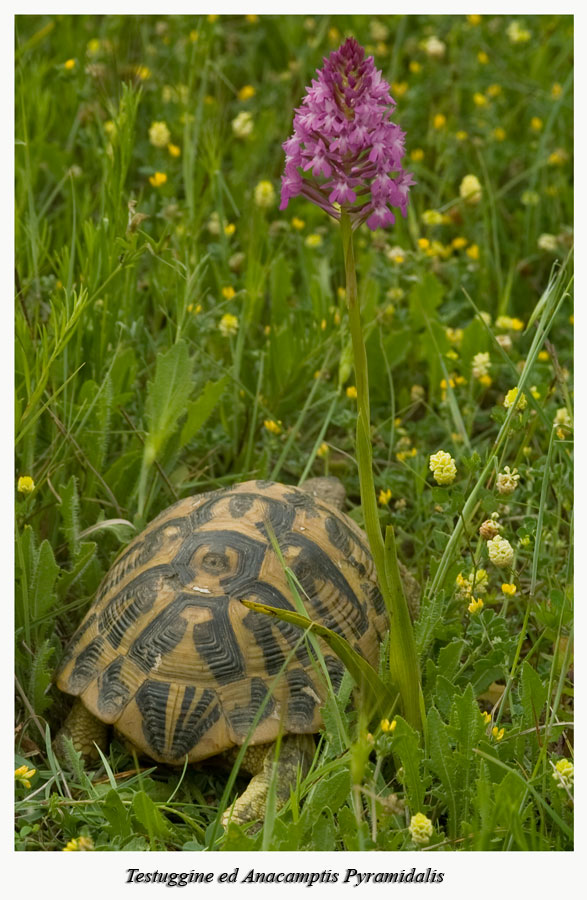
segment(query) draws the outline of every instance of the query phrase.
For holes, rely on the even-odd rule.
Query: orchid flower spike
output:
[[[365,51],[354,38],[348,38],[339,49],[331,53],[309,88],[294,116],[294,133],[283,145],[287,157],[282,182],[280,209],[285,209],[290,199],[301,194],[338,220],[342,208],[349,214],[354,230],[365,221],[371,230],[395,223],[394,207],[406,215],[409,187],[415,183],[411,174],[402,169],[405,134],[391,119],[395,104],[388,85],[370,57],[365,58]]]

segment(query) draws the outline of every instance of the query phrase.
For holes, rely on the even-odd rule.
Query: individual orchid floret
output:
[[[353,230],[365,221],[371,230],[395,223],[394,208],[406,216],[409,188],[415,183],[411,174],[402,169],[405,134],[398,125],[390,121],[395,105],[389,86],[375,66],[373,57],[365,57],[365,51],[354,38],[349,38],[324,61],[294,116],[294,133],[283,145],[286,155],[285,171],[282,178],[281,209],[285,209],[292,198],[301,194],[338,220],[342,209],[350,215]]]

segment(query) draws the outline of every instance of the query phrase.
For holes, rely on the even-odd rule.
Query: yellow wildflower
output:
[[[307,236],[304,243],[308,247],[313,249],[318,247],[322,245],[323,239],[320,234],[313,233]]]
[[[488,54],[484,51],[479,51],[477,55],[478,62],[483,65],[484,65],[488,64],[489,60],[489,58]]]
[[[467,132],[463,130],[458,130],[455,134],[456,139],[460,142],[467,140],[468,136]]]
[[[251,24],[257,24],[259,21],[259,16],[256,14],[247,14],[245,17],[246,21]]]
[[[378,502],[380,506],[388,505],[392,497],[392,491],[389,489],[381,489],[378,496]]]
[[[241,101],[245,101],[254,97],[256,92],[254,87],[251,85],[244,85],[238,92],[238,99]]]
[[[190,42],[195,43],[198,41],[199,37],[199,33],[196,29],[192,29],[189,34],[189,38]]]
[[[385,733],[393,733],[397,726],[397,721],[394,719],[390,722],[388,718],[381,720],[380,726],[382,731]]]
[[[143,65],[137,65],[134,70],[136,76],[139,80],[144,81],[148,79],[151,74],[150,70],[147,66]]]
[[[429,248],[430,246],[430,241],[426,238],[420,238],[417,243],[420,249],[425,250]]]
[[[219,16],[218,14],[208,14],[207,17],[207,21],[212,24],[216,22],[218,20]]]
[[[455,462],[451,455],[443,450],[439,450],[434,454],[430,456],[429,463],[429,467],[433,474],[435,481],[440,485],[447,485],[452,483],[456,477],[457,471]]]
[[[393,82],[391,86],[392,92],[396,97],[401,97],[407,93],[408,89],[408,83],[404,81],[402,82]]]
[[[555,82],[552,86],[551,91],[551,97],[554,99],[559,99],[562,94],[562,87],[559,82]]]
[[[346,388],[346,396],[350,399],[356,399],[357,397],[357,390],[355,386],[351,385]]]
[[[481,713],[483,720],[486,725],[490,723],[491,721],[491,714],[487,711],[481,711]]]
[[[317,456],[320,458],[325,458],[329,454],[330,450],[329,446],[326,442],[322,442],[320,446],[317,451]]]
[[[558,148],[549,155],[548,160],[548,164],[554,166],[563,166],[568,159],[568,155],[566,151],[562,148]]]
[[[442,129],[446,124],[446,117],[443,113],[439,113],[434,115],[433,120],[433,127],[437,130]]]
[[[474,615],[478,613],[483,609],[484,603],[481,598],[473,598],[469,603],[467,608],[470,614]]]
[[[505,730],[503,727],[499,730],[498,726],[493,726],[491,733],[494,739],[498,742],[502,740],[504,736]]]
[[[170,155],[175,158],[179,157],[181,154],[181,149],[179,146],[172,143],[169,143],[167,148]]]
[[[335,44],[339,42],[340,38],[340,31],[335,27],[331,27],[328,31],[328,38],[331,44]]]
[[[75,67],[76,63],[76,59],[70,58],[64,64],[64,68],[67,70],[71,70]]]
[[[152,145],[160,149],[168,146],[171,136],[168,126],[164,121],[153,121],[149,129],[149,139]]]
[[[492,134],[494,139],[501,142],[505,140],[507,135],[505,130],[502,126],[498,126],[493,130]]]
[[[482,377],[487,376],[491,365],[490,356],[489,352],[482,352],[475,354],[472,360],[472,367],[471,369],[473,377],[480,380]]]
[[[453,344],[459,346],[462,342],[464,334],[463,329],[459,328],[445,327],[445,333],[449,341]]]
[[[511,583],[502,583],[501,588],[502,592],[507,596],[513,597],[517,593],[517,588],[515,584]]]
[[[236,137],[242,140],[247,138],[253,132],[254,126],[253,118],[251,113],[247,111],[242,111],[232,120],[231,125],[232,130]],[[271,184],[268,182],[260,182],[263,184]]]
[[[18,768],[14,771],[15,780],[19,783],[23,785],[26,789],[30,789],[31,785],[30,780],[36,773],[36,769],[29,769],[27,765],[23,765]]]
[[[490,560],[499,568],[507,568],[512,565],[514,553],[512,547],[507,539],[503,538],[498,534],[495,538],[491,539],[487,542],[487,546]]]
[[[571,429],[572,427],[572,422],[571,417],[566,407],[558,409],[555,415],[554,420],[554,425],[562,428]]]
[[[498,493],[502,495],[508,495],[514,492],[517,488],[520,476],[517,472],[517,468],[511,471],[509,466],[504,466],[504,472],[497,475],[496,485]]]
[[[507,36],[512,43],[524,43],[530,40],[531,34],[528,30],[521,27],[519,21],[513,21],[506,30]]]
[[[434,831],[432,821],[422,813],[417,813],[411,817],[409,828],[410,835],[414,843],[423,845],[428,843]]]
[[[486,375],[482,375],[479,379],[480,384],[484,387],[487,388],[491,387],[492,382],[492,378],[487,373]]]
[[[28,494],[33,492],[35,488],[35,483],[31,476],[20,476],[18,480],[17,489],[19,493]]]
[[[504,398],[503,405],[506,409],[510,409],[515,403],[518,396],[518,388],[516,387],[510,389]],[[517,403],[518,409],[521,411],[527,407],[527,400],[525,395],[521,392]]]
[[[479,107],[483,107],[487,106],[488,102],[487,97],[483,94],[479,92],[475,92],[473,96],[473,101],[475,105]]]
[[[424,158],[424,150],[421,148],[416,148],[411,152],[410,157],[413,162],[421,162]]]
[[[487,89],[487,94],[490,98],[494,98],[500,95],[502,91],[501,85],[495,83],[490,85]]]
[[[161,186],[167,182],[167,174],[160,172],[156,172],[149,177],[149,181],[152,186],[156,188]]]
[[[481,23],[482,17],[481,15],[477,14],[468,14],[467,17],[467,21],[468,21],[470,25],[475,26],[479,25]]]
[[[557,787],[561,789],[569,788],[573,785],[574,775],[574,766],[572,762],[566,759],[561,759],[554,765],[553,778],[557,784]]]
[[[543,122],[541,118],[534,116],[530,122],[530,126],[533,131],[538,132],[543,128]]]
[[[267,418],[264,422],[264,428],[274,435],[278,435],[282,432],[281,423]]]
[[[63,851],[92,851],[94,848],[93,840],[89,837],[81,836],[79,838],[75,838],[70,840],[63,849]]]
[[[227,223],[224,227],[224,234],[228,237],[229,237],[233,236],[236,230],[236,227],[234,223]]]
[[[305,226],[305,221],[297,217],[293,217],[291,221],[291,224],[294,229],[299,230],[297,231],[302,230]]]
[[[538,360],[542,362],[548,362],[550,358],[549,354],[548,352],[543,350],[538,353]]]
[[[443,218],[442,214],[438,210],[428,209],[423,212],[422,216],[422,220],[424,224],[429,225],[438,225],[443,223]]]
[[[275,202],[275,190],[272,183],[267,180],[262,180],[255,186],[254,197],[256,205],[262,208],[271,208]]]
[[[222,288],[222,296],[227,300],[231,300],[235,296],[236,292],[234,288],[230,285],[229,285]]]
[[[409,69],[411,73],[416,74],[420,72],[422,68],[421,64],[417,61],[416,60],[412,60],[409,64]]]
[[[413,447],[407,450],[400,451],[396,453],[396,458],[399,462],[403,462],[408,459],[417,456],[417,448]]]
[[[480,255],[478,245],[474,243],[469,246],[465,251],[468,256],[473,260],[478,260]]]
[[[239,326],[239,321],[237,317],[231,314],[227,313],[222,316],[219,325],[219,329],[223,337],[227,337],[235,335],[237,333]]]

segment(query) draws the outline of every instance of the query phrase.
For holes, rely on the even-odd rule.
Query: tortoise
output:
[[[377,668],[380,644],[386,634],[387,618],[365,534],[342,510],[345,490],[337,478],[309,479],[302,488],[264,481],[252,481],[180,500],[161,513],[120,554],[102,582],[92,605],[70,642],[55,678],[59,689],[77,698],[54,744],[59,755],[65,755],[64,736],[71,737],[75,748],[89,761],[98,759],[96,748],[107,749],[107,726],[112,724],[129,745],[157,762],[180,766],[218,755],[231,765],[264,704],[241,765],[254,778],[224,819],[245,822],[262,817],[273,765],[277,765],[277,802],[284,803],[300,772],[307,773],[315,751],[312,735],[319,730],[326,687],[317,676],[311,653],[298,628],[243,606],[242,598],[296,610],[285,571],[271,543],[273,533],[285,560],[303,589],[307,614],[345,637],[364,658]],[[326,644],[319,641],[334,690],[340,685],[344,668]],[[279,758],[274,764],[274,741],[282,734]]]

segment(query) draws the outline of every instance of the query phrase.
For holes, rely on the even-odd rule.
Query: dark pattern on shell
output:
[[[128,656],[144,672],[148,674],[153,669],[158,667],[163,657],[170,653],[179,643],[184,635],[187,624],[186,619],[181,614],[187,606],[200,604],[190,595],[180,594],[157,616],[144,628],[133,642],[128,652]]]
[[[291,567],[294,574],[298,580],[303,591],[312,606],[312,618],[317,619],[321,624],[346,638],[346,628],[339,621],[335,616],[333,607],[328,605],[322,601],[321,592],[317,580],[321,575],[312,561],[308,559],[303,551],[293,563]]]
[[[88,629],[93,625],[96,620],[96,613],[90,613],[82,622],[74,634],[62,657],[60,664],[56,672],[56,679],[60,676],[65,667],[75,655],[77,647],[81,639]]]
[[[187,536],[190,531],[189,521],[184,517],[173,519],[165,518],[164,512],[156,519],[162,519],[161,524],[153,529],[153,522],[147,532],[122,555],[113,566],[100,586],[97,597],[98,601],[117,586],[128,574],[136,568],[144,566],[161,548],[166,540],[170,539],[169,530],[173,528],[177,531],[178,536]]]
[[[166,716],[168,699],[171,685],[169,683],[146,680],[138,690],[135,699],[142,718],[142,728],[144,737],[148,746],[158,755],[164,755],[166,747]]]
[[[357,546],[364,552],[363,548],[357,538],[355,534],[341,518],[331,516],[327,516],[325,520],[325,528],[330,541],[343,555],[348,563],[356,569],[360,577],[364,577],[367,571],[365,565],[356,558],[352,550]]]
[[[81,693],[89,682],[96,676],[104,645],[104,641],[102,637],[98,635],[81,651],[77,658],[72,672],[69,678],[69,686],[73,694],[77,694]]]
[[[386,611],[384,600],[378,584],[368,581],[361,583],[361,589],[368,600],[373,606],[377,615],[383,615]]]
[[[113,648],[117,649],[130,628],[138,621],[140,617],[150,610],[154,605],[161,582],[161,576],[168,571],[167,566],[158,566],[146,571],[142,572],[109,601],[100,614],[98,622],[99,631],[104,634],[106,638]]]
[[[290,691],[287,713],[287,723],[290,731],[302,733],[311,729],[318,700],[313,682],[307,673],[301,668],[287,670],[286,676]]]
[[[318,573],[323,580],[331,582],[339,593],[347,599],[352,609],[352,613],[347,618],[349,626],[354,636],[360,637],[367,631],[369,624],[365,607],[357,597],[339,568],[334,564],[329,556],[313,541],[309,538],[295,533],[288,537],[287,545],[300,547],[305,564]]]
[[[246,675],[246,665],[233,628],[230,620],[228,605],[230,601],[225,597],[215,597],[200,601],[198,605],[204,608],[209,608],[212,615],[208,621],[197,623],[193,626],[193,639],[196,651],[209,667],[210,671],[217,683],[225,684],[240,680]]]
[[[284,495],[284,499],[290,503],[296,509],[304,512],[308,518],[315,518],[319,517],[316,500],[312,495],[304,491],[297,489],[292,489]]]
[[[121,677],[124,661],[124,657],[118,657],[98,676],[98,694],[97,705],[99,713],[109,718],[120,713],[127,704],[130,698],[130,690]]]
[[[211,704],[217,699],[214,692],[208,689],[204,690],[194,709],[189,712],[195,696],[195,687],[188,685],[185,689],[180,712],[175,725],[172,741],[171,754],[173,758],[180,758],[184,756],[201,740],[204,735],[220,718],[221,712],[218,702],[210,709]]]
[[[236,552],[237,556],[236,570],[223,577],[219,577],[219,586],[228,594],[236,594],[242,590],[246,590],[249,584],[257,580],[266,551],[266,544],[237,532],[225,529],[216,531],[209,530],[195,533],[186,538],[171,564],[174,571],[190,572],[190,581],[197,580],[199,568],[193,559],[198,550],[202,547],[208,548],[210,554],[225,556],[228,550]],[[223,573],[214,572],[220,576]]]
[[[333,689],[335,693],[338,692],[345,671],[343,663],[337,657],[330,655],[325,655],[324,659],[327,670],[329,674]]]
[[[235,518],[240,518],[248,512],[252,508],[254,501],[253,495],[249,494],[237,493],[229,499],[229,514]]]
[[[251,611],[252,617],[248,626],[253,631],[256,640],[262,650],[267,664],[271,661],[274,667],[275,638],[272,629],[277,629],[291,649],[295,648],[295,656],[300,663],[305,666],[311,664],[306,640],[299,641],[303,633],[299,628],[276,618],[270,618],[263,613]],[[258,582],[248,593],[246,599],[251,599],[273,607],[294,611],[294,606],[278,589],[269,584]],[[271,675],[274,672],[268,669]]]
[[[268,692],[268,688],[261,678],[251,678],[251,686],[250,699],[247,705],[231,711],[228,716],[231,725],[236,733],[244,737],[246,736],[258,711],[264,702]],[[272,696],[269,696],[257,724],[263,722],[273,711],[275,707],[275,702]]]

